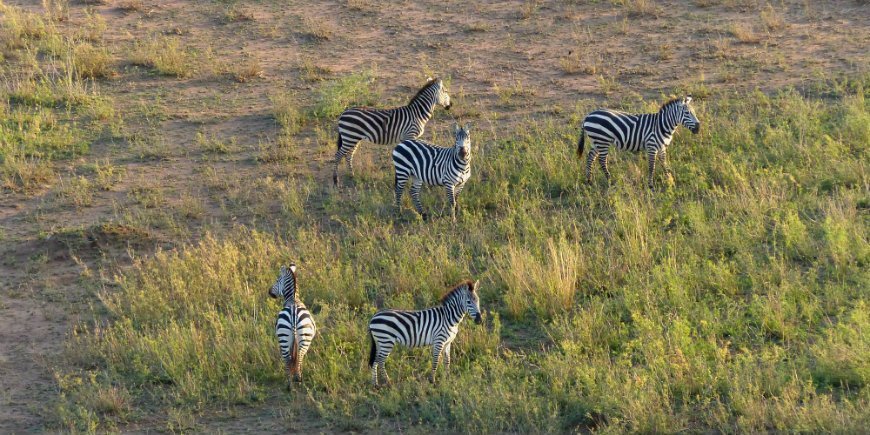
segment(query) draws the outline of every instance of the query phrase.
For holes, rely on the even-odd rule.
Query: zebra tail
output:
[[[299,360],[298,362],[299,344],[299,336],[298,329],[294,326],[294,340],[291,349],[291,353],[290,357],[291,359],[291,363],[294,369],[298,371],[298,366]]]
[[[581,130],[580,138],[579,138],[577,151],[577,155],[578,159],[582,158],[582,156],[584,149],[585,138],[585,134],[586,133]]]
[[[370,368],[374,365],[376,354],[376,347],[374,338],[371,332],[369,330],[370,344],[369,366]]]

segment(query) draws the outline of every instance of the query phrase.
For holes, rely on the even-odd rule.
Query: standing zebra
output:
[[[582,157],[584,146],[584,138],[588,135],[592,143],[587,157],[585,169],[587,182],[591,182],[591,169],[596,156],[609,184],[611,175],[607,167],[607,156],[611,144],[618,149],[636,152],[646,149],[648,161],[648,187],[653,189],[653,177],[656,159],[660,156],[665,170],[670,176],[671,171],[667,161],[666,150],[678,125],[682,124],[695,134],[699,132],[700,124],[690,104],[692,100],[691,96],[667,101],[657,113],[639,114],[630,114],[607,109],[593,111],[585,117],[577,150],[578,158]]]
[[[385,310],[374,315],[369,324],[369,332],[371,343],[369,362],[373,384],[378,388],[378,366],[385,384],[390,383],[385,368],[385,361],[397,343],[410,347],[432,346],[432,370],[429,378],[434,384],[436,371],[443,351],[445,366],[445,370],[449,371],[451,345],[458,332],[458,328],[466,313],[473,317],[475,323],[480,324],[482,320],[478,297],[479,281],[473,283],[469,280],[458,284],[441,298],[441,305],[423,310],[415,311]]]
[[[411,100],[408,105],[390,109],[383,109],[360,107],[346,109],[339,117],[338,124],[337,150],[335,155],[333,181],[338,187],[338,167],[342,158],[346,158],[349,171],[353,177],[353,157],[358,143],[363,140],[382,145],[389,145],[408,139],[416,139],[423,134],[425,125],[432,116],[437,103],[449,111],[451,105],[450,98],[441,79],[430,78]]]
[[[444,187],[449,201],[453,220],[456,221],[457,198],[470,176],[471,147],[468,124],[464,128],[454,125],[455,145],[450,148],[438,147],[419,140],[406,140],[398,144],[393,151],[393,160],[395,171],[395,205],[398,213],[401,209],[401,200],[404,189],[410,178],[414,178],[410,192],[414,206],[423,219],[427,221],[428,215],[424,212],[419,196],[423,183]]]
[[[285,366],[285,370],[288,381],[288,389],[291,376],[294,381],[302,382],[301,364],[316,333],[316,327],[313,318],[307,308],[298,297],[297,291],[296,264],[291,264],[289,268],[282,266],[277,281],[270,289],[269,296],[276,298],[283,295],[284,301],[284,307],[278,314],[275,327],[281,353]]]

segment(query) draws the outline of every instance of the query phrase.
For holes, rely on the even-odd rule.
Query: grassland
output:
[[[118,25],[101,18],[99,10],[49,1],[47,10],[3,6],[4,74],[12,78],[4,92],[0,144],[4,206],[0,215],[1,265],[9,277],[0,299],[10,330],[21,337],[48,328],[56,352],[36,359],[34,370],[10,371],[30,360],[0,352],[1,374],[50,386],[27,402],[40,421],[12,428],[93,432],[138,430],[213,431],[255,430],[547,432],[802,431],[854,432],[870,425],[870,293],[870,179],[870,85],[865,54],[837,51],[850,67],[825,69],[832,58],[802,59],[791,47],[795,33],[826,30],[826,14],[866,15],[866,5],[830,3],[682,2],[695,8],[683,16],[649,2],[521,2],[503,16],[481,2],[461,28],[465,48],[487,51],[487,38],[499,35],[508,60],[475,55],[476,67],[493,70],[522,63],[538,74],[482,77],[434,41],[414,41],[437,54],[418,57],[417,70],[404,75],[381,63],[329,64],[316,53],[340,51],[358,36],[344,34],[318,6],[296,16],[269,2],[212,3],[191,10],[131,2],[111,6]],[[445,145],[453,115],[472,123],[473,178],[461,197],[457,224],[443,217],[425,224],[406,206],[398,218],[392,207],[392,177],[383,148],[363,143],[356,178],[339,192],[328,186],[334,116],[347,104],[397,103],[434,70],[447,71],[456,113],[437,112],[426,138]],[[598,170],[591,185],[581,182],[581,161],[574,156],[579,121],[602,103],[633,111],[654,111],[667,94],[693,92],[702,133],[678,134],[669,153],[674,180],[659,176],[655,193],[646,189],[642,157],[612,154],[613,185],[608,188]],[[484,325],[462,324],[450,372],[429,385],[427,350],[400,350],[386,364],[395,385],[375,392],[368,387],[366,321],[381,307],[419,308],[433,305],[448,286],[469,276],[481,279]],[[286,392],[272,325],[279,306],[266,295],[280,264],[298,263],[301,294],[317,320],[319,331],[305,364],[305,382]],[[656,66],[635,65],[622,44],[650,22],[679,34],[672,21],[691,20],[705,30],[692,55],[670,39],[645,42]],[[543,60],[510,33],[545,36],[547,23],[567,32],[573,42],[589,42],[591,29],[610,35],[615,44],[601,51],[583,48]],[[296,62],[284,69],[263,55],[220,51],[210,30],[227,41],[256,40],[258,50],[297,44]],[[370,25],[389,16],[368,1],[341,2],[345,15]],[[446,210],[443,191],[424,189],[424,205],[440,217]],[[671,62],[688,65],[686,75],[659,89]],[[831,39],[868,40],[866,28],[845,36],[831,30]],[[734,25],[714,18],[745,13],[757,18]],[[587,94],[553,96],[554,88],[585,89]],[[565,23],[584,16],[593,22],[584,30]],[[37,320],[21,315],[36,306],[46,314]],[[413,7],[406,18],[428,26]],[[44,344],[18,338],[21,349]],[[441,34],[448,47],[462,43]],[[274,77],[288,73],[293,85]]]

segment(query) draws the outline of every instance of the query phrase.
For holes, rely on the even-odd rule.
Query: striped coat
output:
[[[478,296],[479,282],[464,281],[444,295],[439,306],[417,311],[387,310],[379,312],[373,316],[369,324],[369,332],[371,343],[369,362],[373,385],[378,386],[379,367],[384,383],[389,383],[384,365],[386,359],[397,344],[410,347],[432,346],[432,368],[429,381],[434,382],[436,370],[443,354],[445,369],[449,370],[451,346],[458,332],[459,325],[467,312],[479,324],[482,320]]]
[[[444,187],[450,206],[452,218],[456,220],[457,199],[471,175],[471,146],[469,134],[469,128],[466,124],[464,128],[454,127],[455,145],[450,148],[438,147],[419,140],[406,140],[397,145],[393,152],[393,160],[395,172],[395,205],[398,213],[401,208],[401,198],[408,181],[413,180],[410,191],[413,203],[418,213],[427,221],[428,216],[423,210],[419,195],[423,184]]]
[[[284,307],[278,314],[275,325],[276,333],[282,358],[284,363],[287,380],[302,381],[301,365],[304,358],[316,333],[316,327],[313,317],[302,301],[298,299],[296,273],[296,266],[292,264],[287,268],[282,266],[277,282],[270,288],[269,295],[274,298],[283,297]]]
[[[592,142],[587,158],[585,169],[587,182],[591,182],[591,168],[596,157],[609,183],[611,175],[607,167],[607,156],[611,146],[633,152],[645,151],[648,159],[648,187],[653,188],[653,177],[656,160],[660,158],[667,173],[671,174],[667,159],[667,148],[677,127],[682,124],[696,134],[699,130],[700,124],[690,104],[692,100],[691,96],[672,100],[664,104],[657,113],[631,114],[607,109],[597,110],[590,113],[584,119],[577,150],[578,158],[582,156],[586,135]]]
[[[339,184],[338,167],[342,159],[346,159],[349,171],[353,176],[353,156],[360,141],[365,140],[376,144],[391,145],[407,139],[416,139],[422,135],[426,124],[433,115],[436,105],[441,105],[448,110],[451,106],[450,98],[441,79],[430,79],[411,100],[408,105],[390,109],[383,109],[363,107],[348,108],[338,118],[338,130],[337,149],[333,163],[334,167],[333,180],[335,186]]]

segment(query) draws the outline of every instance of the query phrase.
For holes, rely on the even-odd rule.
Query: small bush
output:
[[[85,78],[104,78],[109,77],[114,73],[111,67],[112,61],[108,49],[95,47],[90,44],[84,43],[75,47],[73,51],[73,61],[76,72]]]

